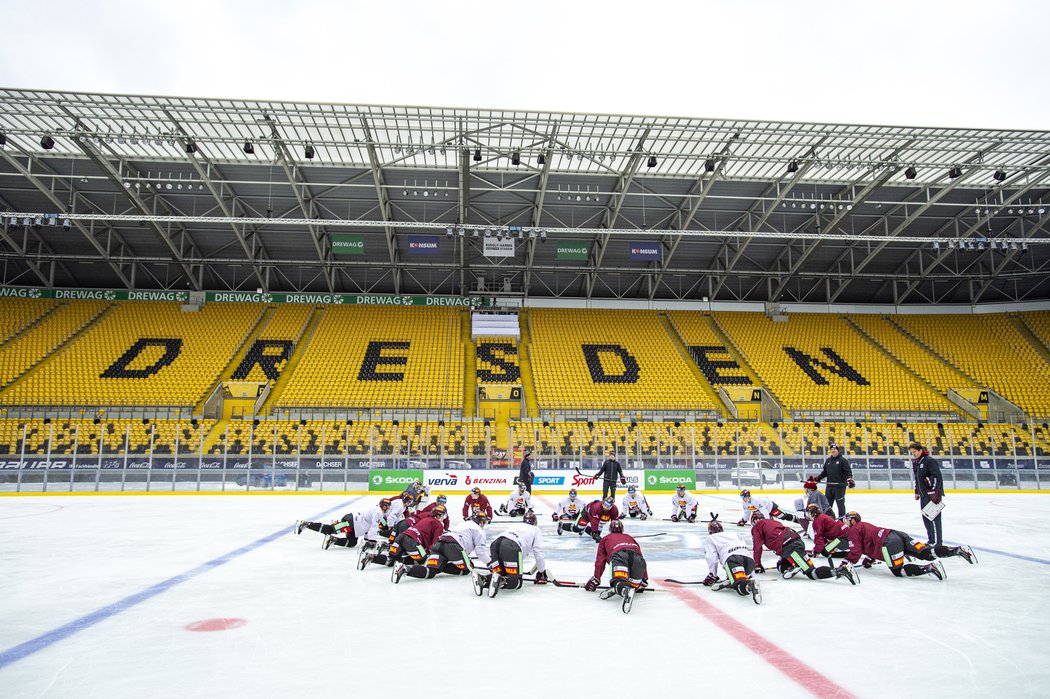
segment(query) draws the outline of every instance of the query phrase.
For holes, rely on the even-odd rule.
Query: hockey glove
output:
[[[737,526],[746,526],[747,522],[746,519],[742,518],[737,522]]]
[[[696,517],[696,515],[694,514],[689,516],[687,521],[690,523],[695,523]]]
[[[534,584],[546,584],[549,582],[548,577],[546,571],[539,571],[536,575],[534,580]]]
[[[927,491],[927,495],[931,502],[935,504],[939,504],[941,499],[940,494],[935,490]]]
[[[846,481],[846,487],[849,488],[856,488],[857,486],[857,481],[856,481],[851,478],[847,478]]]
[[[709,587],[713,585],[718,581],[718,577],[714,574],[708,574],[703,581],[703,585],[704,585]]]
[[[585,591],[592,592],[596,591],[601,581],[596,577],[592,576],[585,585]]]
[[[622,486],[626,486],[626,480],[625,478],[621,478],[620,481],[620,485]]]
[[[754,571],[756,573],[760,574],[765,573],[765,569],[763,565],[759,564],[756,564]]]
[[[621,513],[618,517],[618,519],[622,520],[626,518],[627,514],[624,512],[625,513]]]
[[[863,563],[863,567],[866,569],[870,569],[873,566],[874,562],[871,558],[866,558]]]
[[[556,522],[560,521],[559,520],[559,515],[555,513],[556,514],[552,514],[552,520]]]
[[[678,520],[678,516],[675,514],[673,514],[670,519],[673,522],[677,522]]]

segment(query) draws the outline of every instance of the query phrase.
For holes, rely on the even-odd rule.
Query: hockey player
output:
[[[421,514],[415,523],[404,530],[391,545],[388,554],[390,560],[399,563],[392,572],[392,582],[398,583],[406,568],[405,562],[410,561],[414,564],[421,564],[427,557],[431,548],[436,541],[445,531],[440,518],[446,514],[443,506],[439,506],[427,514]]]
[[[644,521],[653,514],[651,509],[642,493],[638,491],[637,486],[632,484],[627,487],[627,492],[622,501],[622,508],[619,518],[623,519],[627,516],[633,518],[638,518]]]
[[[576,531],[582,533],[582,526],[579,526],[579,521],[585,510],[585,504],[578,496],[577,491],[573,487],[568,494],[556,507],[552,517],[557,524],[557,532],[559,536],[564,532]]]
[[[804,494],[803,498],[796,499],[795,504],[796,515],[795,519],[802,525],[804,535],[808,535],[810,519],[807,515],[810,505],[814,504],[820,507],[822,512],[830,515],[832,512],[831,506],[824,494],[819,492],[816,481],[811,478],[803,483]]]
[[[686,485],[679,485],[672,499],[673,510],[670,518],[672,522],[687,521],[691,523],[695,522],[698,504],[696,498],[686,490]]]
[[[519,484],[514,492],[512,492],[505,503],[500,506],[499,510],[500,514],[508,515],[514,517],[521,517],[528,511],[532,509],[531,500],[531,495],[527,490],[525,484]]]
[[[418,512],[421,514],[432,512],[438,505],[442,505],[446,510],[444,517],[441,519],[445,530],[449,530],[450,522],[447,511],[447,496],[441,494],[436,497],[435,502],[427,505]]]
[[[640,547],[634,538],[624,533],[623,521],[617,519],[610,522],[608,535],[601,539],[597,551],[593,575],[585,585],[586,590],[592,592],[597,590],[606,564],[610,564],[611,570],[610,588],[601,594],[601,599],[607,599],[617,594],[623,598],[622,610],[625,614],[630,612],[635,594],[644,589],[647,584],[647,566]]]
[[[406,511],[410,512],[419,508],[425,504],[430,492],[429,487],[425,486],[417,477],[400,495],[406,507]]]
[[[850,545],[848,536],[849,528],[846,523],[833,518],[826,512],[821,510],[820,504],[813,503],[808,506],[806,522],[812,521],[813,537],[813,555],[824,555],[830,558],[836,555],[843,556],[847,555]]]
[[[480,562],[487,567],[491,561],[485,545],[486,539],[483,528],[490,520],[487,515],[479,512],[467,520],[454,526],[446,532],[440,535],[434,544],[426,560],[425,565],[415,564],[406,567],[400,574],[423,579],[433,578],[440,573],[455,575],[470,575],[472,568],[470,554],[476,555]]]
[[[936,558],[959,556],[972,565],[978,560],[970,546],[929,546],[913,539],[904,532],[887,528],[881,528],[863,521],[859,513],[850,510],[844,518],[849,527],[850,552],[847,558],[848,563],[854,564],[864,558],[863,565],[869,569],[875,561],[883,560],[893,575],[897,577],[912,577],[931,574],[943,581],[946,576],[943,565]],[[906,562],[910,557],[930,562],[923,565]]]
[[[765,518],[759,511],[753,514],[755,520],[751,531],[753,542],[753,558],[756,564],[755,570],[758,574],[766,572],[760,561],[764,545],[780,557],[776,567],[786,579],[801,573],[810,579],[845,578],[855,586],[857,578],[852,566],[848,562],[834,569],[829,566],[815,566],[806,553],[805,547],[799,534],[775,520]]]
[[[740,494],[744,515],[737,523],[738,526],[744,526],[754,521],[753,515],[757,512],[761,513],[763,517],[781,519],[789,521],[795,521],[795,516],[782,511],[775,502],[768,498],[760,496],[752,496],[749,490],[743,489]]]
[[[476,514],[480,512],[486,516],[490,522],[493,517],[493,510],[486,496],[484,496],[479,487],[474,487],[465,499],[462,511],[463,520],[469,520]]]
[[[619,519],[619,512],[612,497],[607,497],[602,500],[596,500],[589,504],[573,529],[579,534],[586,533],[597,543],[601,537],[601,530],[607,522]]]
[[[752,595],[756,603],[760,603],[761,595],[758,584],[751,576],[755,569],[755,560],[747,554],[747,546],[739,536],[725,532],[721,523],[717,519],[716,515],[712,512],[712,518],[708,525],[708,537],[705,542],[705,558],[709,568],[709,573],[704,580],[703,584],[716,590],[731,586],[740,596]],[[726,579],[719,584],[719,568],[725,571]]]
[[[326,535],[322,541],[322,548],[327,549],[333,545],[350,548],[355,547],[360,537],[366,539],[366,546],[370,542],[374,545],[379,538],[378,529],[379,523],[383,516],[383,510],[378,505],[359,513],[346,513],[338,520],[329,524],[300,520],[296,522],[293,529],[295,534],[299,535],[304,528]]]
[[[522,523],[512,525],[501,533],[490,545],[491,561],[489,566],[491,574],[486,576],[483,571],[478,570],[475,591],[479,594],[488,587],[490,598],[495,597],[501,589],[516,589],[522,586],[523,561],[530,556],[534,557],[537,571],[533,584],[544,584],[548,582],[543,551],[543,536],[538,526],[535,513],[529,511],[524,515]]]

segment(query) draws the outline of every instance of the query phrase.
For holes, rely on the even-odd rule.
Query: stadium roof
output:
[[[968,303],[1049,299],[1050,132],[773,122],[424,107],[352,105],[71,93],[0,88],[0,251],[4,285],[154,289],[305,291],[355,293],[472,294],[531,298],[790,301],[821,303]]]

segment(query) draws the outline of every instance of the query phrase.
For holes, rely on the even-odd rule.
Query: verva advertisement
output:
[[[432,493],[449,492],[468,492],[475,487],[481,488],[483,492],[494,491],[511,491],[516,484],[517,470],[425,470],[425,481]],[[593,473],[581,475],[574,470],[539,470],[534,472],[532,491],[567,492],[571,487],[579,490],[601,492],[602,482],[594,480]],[[644,490],[644,470],[627,470],[624,475],[628,486],[632,484]],[[626,486],[617,484],[618,495],[626,490]]]

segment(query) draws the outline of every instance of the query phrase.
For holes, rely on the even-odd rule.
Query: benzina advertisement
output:
[[[517,473],[506,471],[426,470],[425,481],[432,493],[449,492],[468,492],[474,487],[480,487],[484,491],[511,491],[515,485]],[[594,479],[592,474],[582,475],[573,470],[542,470],[534,472],[532,491],[567,492],[571,487],[579,490],[601,492],[602,483]],[[628,485],[635,485],[644,490],[644,470],[627,470],[624,475]],[[625,491],[626,486],[618,485],[618,494]]]

